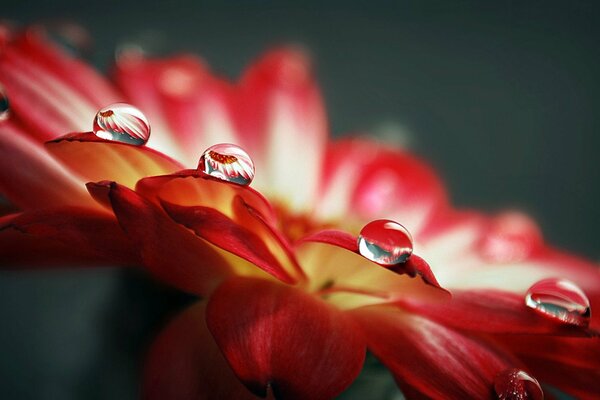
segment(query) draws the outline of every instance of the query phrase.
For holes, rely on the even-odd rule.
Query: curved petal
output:
[[[96,187],[100,192],[99,196],[108,196],[114,212],[121,226],[141,255],[143,266],[160,279],[188,292],[200,294],[207,294],[224,278],[232,273],[231,267],[221,255],[209,244],[200,239],[191,232],[177,224],[158,207],[135,192],[125,187],[114,183],[110,184],[108,190],[105,182]],[[87,185],[91,191],[96,189],[95,185]]]
[[[86,181],[96,181],[107,180],[116,181],[128,187],[134,187],[137,181],[146,176],[166,174],[181,169],[180,164],[164,155],[144,146],[137,146],[129,144],[101,139],[91,132],[69,134],[45,144],[47,150],[65,165],[80,176]]]
[[[31,29],[5,47],[0,55],[0,75],[11,102],[11,109],[17,118],[25,124],[36,137],[43,140],[52,138],[67,132],[85,130],[92,126],[94,117],[98,109],[115,101],[122,100],[122,96],[112,90],[109,84],[98,74],[82,63],[71,59],[49,43],[38,31]]]
[[[293,283],[297,280],[289,274],[269,250],[262,238],[252,231],[237,224],[225,215],[212,208],[199,206],[189,207],[178,206],[167,202],[162,202],[163,207],[169,216],[176,222],[194,231],[198,236],[219,247],[243,258],[284,282]]]
[[[254,182],[255,186],[268,195],[285,203],[287,207],[294,211],[307,210],[313,206],[321,176],[321,167],[325,150],[327,135],[327,123],[322,100],[317,86],[312,76],[309,57],[299,49],[283,48],[266,53],[245,72],[240,82],[237,115],[242,143],[247,144],[247,150],[255,162],[257,172]]]
[[[556,335],[586,335],[586,329],[570,325],[562,324],[544,317],[535,312],[525,305],[524,296],[510,292],[489,289],[485,290],[453,291],[452,298],[444,302],[425,304],[406,297],[400,298],[397,304],[417,314],[434,320],[442,324],[453,328],[480,332],[503,333],[551,334]]]
[[[482,342],[459,333],[420,316],[408,314],[394,308],[377,306],[353,310],[352,314],[360,324],[366,336],[369,349],[391,370],[397,380],[408,385],[425,396],[435,399],[483,399],[492,397],[494,380],[496,374],[513,365],[512,361]]]
[[[431,168],[416,158],[401,150],[393,149],[369,140],[355,138],[339,140],[332,143],[328,149],[323,170],[324,175],[316,210],[316,216],[325,219],[344,219],[346,224],[349,217],[356,225],[375,219],[387,218],[398,222],[407,227],[414,237],[418,237],[420,230],[424,228],[432,214],[439,208],[447,205],[446,195],[443,186]]]
[[[67,205],[73,205],[95,207],[94,203],[85,190],[84,183],[46,152],[42,146],[27,136],[21,128],[9,121],[0,123],[0,191],[14,204],[23,209],[29,209]]]
[[[365,349],[362,337],[347,316],[319,299],[292,287],[259,279],[235,278],[225,282],[214,292],[207,306],[207,324],[217,343],[234,371],[252,392],[260,396],[265,396],[269,387],[276,398],[297,399],[329,399],[341,393],[359,374],[365,357]]]
[[[139,258],[128,238],[111,215],[91,209],[71,207],[58,207],[26,212],[3,217],[0,221],[0,258],[2,258],[2,266],[25,265],[30,262],[36,265],[53,264],[61,261],[70,262],[84,260],[95,265],[106,263],[125,265],[139,265]]]
[[[257,399],[237,378],[227,363],[216,344],[206,325],[205,318],[205,303],[200,303],[189,308],[176,317],[160,334],[151,347],[144,367],[143,382],[141,398],[145,400],[195,400],[246,399]]]

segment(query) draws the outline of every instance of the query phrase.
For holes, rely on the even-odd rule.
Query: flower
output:
[[[441,182],[428,165],[404,151],[360,137],[328,142],[326,117],[305,53],[287,48],[267,52],[234,85],[212,74],[201,60],[189,55],[150,60],[135,54],[121,54],[113,72],[116,88],[81,61],[64,55],[33,28],[20,35],[5,29],[0,37],[0,76],[11,114],[0,123],[0,190],[18,211],[2,216],[0,227],[2,265],[64,263],[140,266],[159,279],[202,298],[165,327],[150,350],[144,374],[143,397],[160,399],[273,397],[288,399],[329,399],[344,391],[360,372],[367,348],[387,366],[408,398],[542,398],[538,380],[585,399],[600,395],[600,344],[597,339],[598,320],[590,317],[590,308],[600,301],[600,272],[595,265],[546,245],[536,225],[527,217],[513,211],[494,216],[451,208]],[[244,182],[226,182],[227,174],[214,178],[198,161],[203,150],[218,143],[234,143],[247,151],[257,169],[251,187]],[[109,104],[125,101],[144,111],[154,130],[146,146],[148,128],[143,119]],[[240,159],[211,149],[211,169]],[[95,113],[103,109],[94,129],[106,129],[113,122],[115,137],[90,133]],[[117,138],[135,130],[137,145]],[[403,243],[379,241],[382,229],[384,241],[400,233]],[[396,259],[381,258],[379,254],[392,253]]]

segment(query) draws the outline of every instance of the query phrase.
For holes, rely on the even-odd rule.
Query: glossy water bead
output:
[[[9,102],[8,97],[4,89],[1,84],[0,87],[0,121],[7,119],[9,115]]]
[[[568,280],[551,278],[542,280],[530,287],[526,294],[525,301],[526,305],[543,315],[560,321],[569,324],[587,327],[589,324],[591,316],[590,304],[589,300],[583,291],[574,283]]]
[[[242,185],[249,185],[252,181],[254,177],[255,171],[254,163],[248,154],[243,149],[238,146],[233,144],[224,143],[214,145],[210,147],[204,152],[199,161],[198,169],[202,171],[206,174],[221,180]]]
[[[411,235],[405,227],[394,221],[382,219],[373,221],[364,226],[361,231],[358,238],[358,245],[360,254],[370,260],[382,265],[393,265],[405,262],[409,258],[413,251],[413,243]]]
[[[494,387],[498,400],[544,400],[544,395],[540,385],[537,380],[522,370],[513,368],[500,372],[495,378]]]
[[[137,145],[145,145],[150,136],[150,125],[144,114],[138,108],[126,103],[114,103],[98,111],[94,120],[93,131],[97,136],[104,139]]]

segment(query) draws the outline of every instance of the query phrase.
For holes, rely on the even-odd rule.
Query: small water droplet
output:
[[[573,282],[563,279],[550,278],[539,281],[529,288],[525,297],[525,302],[527,306],[546,316],[560,321],[569,324],[585,327],[589,325],[591,314],[590,304],[589,300],[583,291]]]
[[[537,380],[522,370],[513,368],[500,372],[495,378],[494,387],[498,400],[544,400],[544,395],[540,385]]]
[[[150,125],[144,114],[138,109],[126,103],[114,103],[98,111],[94,120],[93,131],[99,137],[104,139],[137,145],[143,145],[148,141],[150,134]]]
[[[211,146],[202,155],[199,162],[198,169],[209,175],[218,179],[242,185],[249,185],[252,181],[254,177],[255,171],[254,163],[248,154],[238,146],[232,144],[224,143]]]
[[[533,220],[526,215],[518,212],[511,211],[503,213],[495,217],[490,223],[488,231],[481,241],[480,248],[481,254],[487,261],[499,263],[505,263],[521,261],[529,256],[543,242],[542,235],[538,227]]]
[[[0,121],[4,121],[4,120],[8,119],[10,111],[9,108],[9,102],[7,94],[2,85],[0,85]]]
[[[359,234],[358,241],[359,251],[361,255],[370,260],[383,265],[393,265],[405,262],[409,258],[413,251],[413,243],[411,235],[405,227],[394,221],[382,219],[373,221],[364,226]]]

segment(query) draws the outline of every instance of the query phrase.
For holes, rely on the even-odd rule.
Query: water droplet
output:
[[[405,227],[394,221],[382,219],[373,221],[364,226],[359,235],[358,240],[359,252],[366,258],[379,264],[386,265],[393,265],[405,262],[409,258],[413,251],[413,243],[411,235]]]
[[[211,146],[202,155],[199,162],[198,169],[209,175],[218,179],[242,185],[249,185],[252,181],[254,177],[255,171],[254,163],[248,154],[237,145],[224,143]]]
[[[9,118],[9,102],[7,94],[2,85],[0,85],[0,121],[3,121]]]
[[[539,281],[529,288],[526,294],[525,301],[527,306],[546,316],[560,321],[569,324],[585,327],[589,325],[591,314],[590,304],[589,300],[583,291],[573,282],[563,279],[550,278]]]
[[[495,378],[494,388],[499,400],[544,400],[544,395],[540,385],[537,380],[525,372],[516,368],[512,368],[500,372]]]
[[[93,132],[99,137],[104,139],[137,145],[143,145],[148,141],[150,134],[150,125],[144,114],[138,109],[126,103],[114,103],[98,111],[94,120]]]
[[[499,263],[505,263],[521,261],[529,256],[543,242],[542,235],[538,227],[533,220],[526,215],[518,212],[505,212],[495,217],[491,222],[489,228],[480,245],[481,254],[487,261]]]

